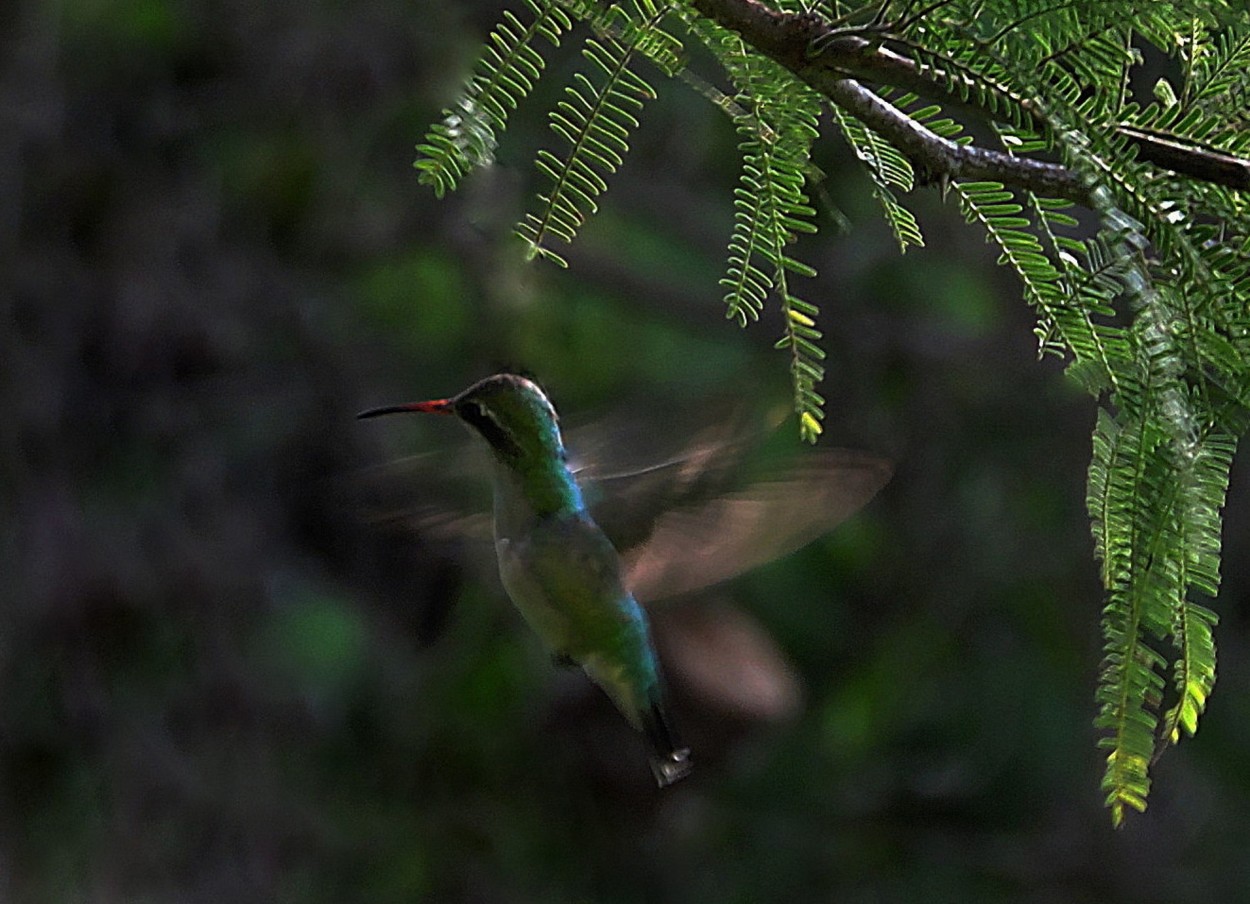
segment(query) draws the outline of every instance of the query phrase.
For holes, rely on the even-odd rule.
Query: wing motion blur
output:
[[[626,582],[640,601],[650,602],[688,593],[723,581],[797,550],[836,526],[866,504],[889,481],[894,469],[889,461],[867,453],[836,449],[805,454],[785,473],[689,507],[678,507],[659,515],[646,542],[624,554]]]

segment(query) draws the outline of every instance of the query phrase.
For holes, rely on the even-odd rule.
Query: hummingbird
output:
[[[359,419],[399,413],[426,413],[455,416],[482,439],[490,451],[494,517],[494,542],[500,576],[508,596],[558,665],[579,666],[647,742],[652,773],[662,789],[691,774],[692,752],[680,743],[669,712],[662,675],[647,615],[638,600],[671,596],[718,582],[801,546],[859,508],[887,481],[893,470],[884,460],[864,454],[833,449],[832,465],[813,466],[790,481],[776,481],[756,491],[724,495],[698,512],[674,511],[658,521],[648,542],[622,555],[591,515],[565,447],[556,410],[540,386],[525,377],[504,373],[485,378],[452,397],[372,408],[356,415]]]
[[[665,787],[688,775],[692,768],[690,749],[679,744],[666,704],[658,660],[644,610],[624,585],[618,552],[588,512],[579,486],[570,469],[555,409],[541,389],[531,380],[511,374],[498,374],[479,381],[453,397],[370,409],[357,415],[361,418],[404,412],[455,415],[484,440],[492,453],[495,546],[501,580],[513,603],[559,664],[576,664],[601,687],[632,726],[643,733],[649,746],[651,768],[658,786]]]

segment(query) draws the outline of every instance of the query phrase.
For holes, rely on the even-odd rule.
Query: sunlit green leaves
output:
[[[552,181],[550,189],[540,197],[541,211],[528,214],[518,227],[518,234],[529,244],[531,255],[541,255],[565,267],[564,259],[549,247],[553,238],[570,244],[587,217],[597,211],[596,198],[607,190],[606,177],[618,169],[628,149],[628,138],[639,123],[637,117],[645,102],[655,96],[649,85],[627,68],[633,51],[611,38],[587,41],[582,54],[593,66],[592,76],[579,72],[550,116],[551,130],[568,144],[564,157],[544,149],[538,152],[537,168]]]
[[[527,24],[507,9],[483,50],[474,73],[453,105],[444,111],[442,121],[432,126],[423,144],[417,146],[418,158],[414,165],[420,173],[419,181],[432,186],[438,197],[455,188],[463,176],[474,168],[492,163],[499,133],[505,128],[510,111],[531,92],[546,63],[534,45],[539,37],[556,46],[562,34],[573,26],[568,14],[556,4],[524,0],[532,17]]]
[[[775,346],[790,352],[795,401],[802,438],[813,443],[820,434],[824,400],[815,389],[824,376],[817,306],[794,294],[793,277],[813,278],[817,271],[793,257],[788,248],[800,234],[816,232],[805,186],[812,143],[818,135],[819,97],[770,62],[748,52],[736,35],[708,30],[705,37],[718,46],[739,93],[735,100],[740,113],[735,118],[744,163],[739,185],[734,194],[735,222],[729,245],[727,274],[720,282],[725,289],[726,315],[744,325],[758,317],[769,297],[775,293],[786,316],[783,334]]]
[[[898,200],[895,191],[910,192],[914,186],[914,174],[911,164],[903,154],[853,117],[833,108],[834,122],[868,172],[874,184],[874,195],[881,205],[883,213],[899,245],[900,253],[905,253],[909,246],[924,247],[923,235],[914,214]]]
[[[607,190],[607,178],[622,165],[632,132],[639,126],[638,115],[647,101],[656,97],[652,87],[629,67],[636,56],[645,56],[665,70],[678,68],[680,44],[659,27],[669,8],[649,0],[636,0],[629,9],[614,4],[599,25],[603,36],[586,40],[581,54],[591,64],[588,72],[579,72],[549,116],[552,130],[567,146],[562,156],[545,149],[539,151],[536,166],[550,180],[551,186],[540,198],[540,211],[527,214],[516,231],[528,244],[531,257],[539,255],[563,267],[566,261],[550,247],[553,240],[571,244],[584,221],[598,210],[596,199]]]
[[[1244,102],[1250,92],[1250,25],[1242,23],[1218,34],[1211,52],[1200,57],[1185,95],[1186,101],[1199,106],[1210,105],[1219,108],[1226,107],[1230,98],[1239,98]]]

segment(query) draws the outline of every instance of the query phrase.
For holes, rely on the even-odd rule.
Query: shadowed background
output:
[[[1101,804],[1092,718],[1101,594],[1082,500],[1094,407],[1036,355],[1030,314],[991,250],[929,191],[915,198],[930,247],[899,257],[850,154],[830,140],[819,147],[822,234],[799,250],[822,274],[799,290],[825,312],[829,441],[891,455],[897,476],[862,514],[802,552],[662,615],[679,719],[700,763],[694,778],[662,794],[651,785],[640,742],[579,676],[557,673],[509,606],[484,550],[376,514],[410,503],[485,505],[484,487],[456,467],[464,433],[440,419],[357,424],[352,413],[370,405],[446,395],[501,367],[524,368],[541,380],[570,424],[623,410],[632,415],[601,442],[628,461],[632,435],[680,439],[701,429],[700,408],[784,406],[788,383],[776,318],[743,332],[724,319],[719,286],[738,164],[731,124],[692,90],[676,84],[651,106],[601,214],[569,253],[570,271],[526,263],[510,229],[539,189],[528,162],[550,140],[544,113],[581,60],[567,48],[553,54],[547,83],[515,117],[496,166],[441,203],[415,181],[412,147],[456,90],[500,8],[478,0],[340,3],[23,0],[0,11],[0,385],[6,422],[0,446],[0,899],[18,901],[1197,901],[1246,899],[1250,830],[1250,671],[1245,646],[1249,504],[1245,467],[1233,469],[1220,630],[1221,678],[1199,736],[1160,761],[1149,812],[1115,833]],[[710,679],[757,653],[765,703],[748,706]],[[446,456],[396,470],[385,463],[438,449]],[[720,625],[719,646],[680,644]]]

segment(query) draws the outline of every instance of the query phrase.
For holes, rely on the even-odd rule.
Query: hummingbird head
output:
[[[488,377],[472,385],[454,397],[371,409],[356,416],[362,418],[401,412],[418,412],[456,415],[484,439],[500,462],[515,468],[539,461],[556,460],[563,464],[566,456],[559,429],[555,409],[541,389],[529,379],[511,374],[503,373]]]

